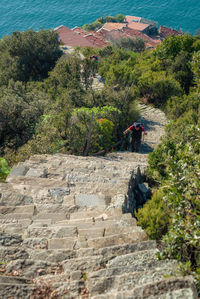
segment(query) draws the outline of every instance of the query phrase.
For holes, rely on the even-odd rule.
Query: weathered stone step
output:
[[[61,265],[62,264],[47,261],[31,259],[30,258],[24,259],[17,259],[6,262],[4,274],[6,275],[17,276],[22,276],[30,279],[39,276],[41,276],[49,274],[53,274],[57,273],[58,274],[63,273],[63,269]]]
[[[2,299],[6,299],[11,298],[16,299],[21,298],[26,299],[30,299],[32,294],[33,294],[35,287],[34,285],[30,284],[26,284],[8,283],[0,283],[0,298]]]
[[[0,246],[17,246],[19,245],[23,242],[22,235],[18,234],[11,234],[2,232],[1,234],[0,232]]]
[[[145,273],[152,271],[159,271],[164,269],[167,271],[170,269],[176,269],[177,265],[177,261],[167,261],[152,259],[148,260],[147,260],[142,263],[139,261],[133,265],[123,266],[124,267],[118,266],[113,267],[109,268],[101,269],[100,270],[89,273],[88,274],[88,278],[91,279],[101,279],[118,276],[122,276],[122,275],[130,273],[141,272]],[[109,258],[106,260],[110,260],[110,256]]]
[[[93,256],[87,257],[85,255],[84,259],[81,257],[75,258],[61,262],[66,273],[73,271],[81,270],[82,271],[94,271],[98,270],[102,269],[109,270],[109,268],[122,268],[122,266],[120,265],[113,265],[112,267],[112,261],[116,259],[112,255],[108,256],[103,256],[102,254],[100,255]],[[147,266],[152,264],[154,266],[159,264],[158,262],[162,262],[160,264],[164,264],[163,261],[157,261],[155,257],[155,253],[158,251],[154,249],[151,250],[143,251],[122,255],[118,257],[125,262],[124,263],[123,267],[131,266],[131,272],[136,272],[139,268],[141,272],[141,266],[146,262]],[[127,260],[130,260],[130,257],[135,258],[135,260],[131,263],[130,261],[128,264]],[[99,271],[97,271],[97,276],[98,274]],[[144,268],[146,272],[146,268],[144,267]],[[149,270],[152,269],[151,267]]]
[[[78,237],[78,231],[76,226],[58,226],[54,227],[54,226],[45,227],[41,227],[29,226],[29,227],[26,232],[26,237],[31,238],[39,237],[40,238],[44,238],[42,237],[49,238],[58,238],[74,236]]]
[[[35,210],[35,206],[33,205],[25,205],[23,206],[0,206],[0,217],[4,216],[2,215],[13,214],[24,214],[33,215]]]
[[[135,285],[139,286],[160,281],[164,279],[164,275],[168,275],[173,276],[175,273],[175,269],[173,269],[170,264],[168,269],[166,266],[165,268],[155,269],[151,271],[147,271],[133,272],[127,273],[120,275],[116,273],[116,275],[114,276],[107,276],[99,278],[98,277],[98,272],[96,276],[92,280],[90,274],[88,275],[88,279],[86,282],[86,286],[88,290],[91,295],[100,294],[113,291],[115,292],[118,291],[128,291]]]
[[[32,281],[30,281],[32,280],[24,277],[10,276],[0,275],[0,284],[31,284]]]
[[[127,243],[131,243],[144,241],[148,239],[147,235],[146,234],[143,230],[137,230],[139,231],[134,231],[131,233],[124,233],[112,235],[106,237],[106,236],[102,238],[101,237],[97,238],[89,239],[85,244],[81,244],[83,248],[85,247],[100,248],[123,244]]]
[[[121,216],[123,215],[122,210],[121,208],[118,208],[106,210],[105,207],[103,207],[99,206],[101,207],[91,208],[87,208],[86,210],[75,212],[70,214],[70,219],[77,219],[94,218],[107,218],[110,216],[115,216],[113,215]]]
[[[32,214],[24,213],[11,213],[2,215],[1,213],[0,218],[2,220],[9,220],[9,222],[12,222],[12,220],[17,219],[15,220],[22,219],[32,219],[33,214],[32,216]]]
[[[80,228],[77,228],[77,226],[68,226],[62,225],[58,226],[38,227],[33,225],[35,224],[29,226],[27,230],[21,228],[21,227],[16,230],[23,232],[23,237],[32,238],[37,238],[37,237],[41,238],[45,237],[46,238],[54,238],[73,237],[84,237],[87,239],[95,238],[100,237],[106,237],[110,235],[129,233],[136,231],[140,232],[142,228],[138,227],[134,226],[134,227],[129,226],[121,227],[120,225],[114,224],[111,226],[107,226],[102,224],[100,227],[92,226],[92,228],[90,224],[89,228],[84,229]]]
[[[189,299],[198,299],[197,294],[195,290],[193,281],[191,277],[179,277],[173,278],[164,279],[160,281],[154,283],[148,284],[133,288],[132,290],[119,292],[112,292],[101,295],[90,296],[93,299],[134,299],[169,299],[167,298],[176,299],[180,298]]]
[[[43,212],[45,213],[39,213],[36,215],[35,215],[33,219],[36,220],[41,220],[45,219],[43,220],[48,219],[48,220],[50,219],[55,221],[59,221],[66,220],[67,218],[66,214],[62,213],[49,213]]]
[[[148,239],[146,234],[141,228],[137,227],[136,226],[134,231],[134,229],[130,232],[121,233],[117,233],[113,235],[104,236],[104,232],[102,237],[91,238],[87,239],[87,234],[85,238],[84,234],[77,238],[76,237],[70,238],[71,237],[65,238],[53,238],[48,240],[48,249],[68,249],[73,250],[71,249],[88,248],[102,248],[111,246],[124,244],[128,243],[132,243],[140,241],[144,241]],[[95,230],[95,234],[99,234],[99,230]]]
[[[158,251],[159,250],[147,250],[143,251],[138,254],[137,252],[135,253],[131,253],[124,255],[118,256],[108,262],[107,267],[107,268],[120,267],[126,266],[137,265],[140,263],[142,264],[143,263],[146,261],[156,261],[156,256],[155,256]]]
[[[52,262],[56,263],[69,259],[82,257],[81,258],[86,258],[84,257],[101,255],[106,261],[117,256],[115,255],[124,255],[129,253],[136,252],[153,249],[156,249],[156,242],[152,241],[145,241],[140,243],[133,243],[102,248],[98,249],[94,248],[86,248],[77,250],[61,249],[45,249],[47,248],[42,249],[39,244],[28,248],[23,246],[17,247],[10,246],[8,247],[0,247],[0,257],[2,261],[7,261],[24,258],[25,259],[29,258],[32,259]],[[106,276],[109,272],[110,274],[115,275],[115,270],[112,272],[111,270],[115,268],[105,270],[108,272],[102,272],[102,276]],[[97,272],[100,278],[102,270],[94,273],[94,278]],[[127,272],[131,272],[128,269]]]
[[[84,258],[84,260],[81,256],[81,258],[76,258],[64,261],[62,263],[63,268],[65,273],[68,275],[73,272],[79,270],[83,272],[93,271],[95,270],[104,268],[106,263],[102,255],[99,255],[95,256],[90,256]]]

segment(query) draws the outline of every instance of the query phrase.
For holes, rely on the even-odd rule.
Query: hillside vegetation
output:
[[[155,190],[152,199],[136,215],[140,224],[146,229],[150,237],[162,240],[163,252],[160,258],[171,257],[183,262],[182,268],[185,273],[193,273],[197,279],[200,272],[200,205],[199,190],[200,158],[199,154],[200,148],[199,106],[200,98],[200,41],[197,36],[184,35],[175,37],[171,36],[153,51],[144,51],[128,42],[109,46],[103,49],[78,49],[71,55],[63,54],[60,50],[57,36],[53,31],[43,30],[36,32],[30,30],[23,33],[16,32],[0,41],[0,156],[0,179],[5,179],[11,165],[19,161],[25,160],[34,154],[61,153],[83,154],[86,148],[88,135],[91,127],[89,155],[103,149],[109,150],[120,138],[124,129],[139,118],[135,103],[136,99],[163,109],[171,121],[166,130],[166,137],[157,149],[149,157],[148,179]],[[93,89],[93,76],[97,71],[105,81],[104,89],[99,90]],[[89,59],[92,54],[97,54],[99,58],[98,63]],[[85,58],[81,59],[79,51],[83,53]]]

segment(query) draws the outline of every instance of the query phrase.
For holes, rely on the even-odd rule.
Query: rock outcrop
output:
[[[149,137],[143,145],[143,154],[125,152],[111,153],[104,157],[80,157],[69,155],[49,155],[33,156],[29,160],[14,167],[6,182],[0,184],[0,298],[107,298],[148,298],[153,299],[178,298],[193,299],[197,297],[192,277],[181,277],[176,274],[177,265],[176,261],[168,260],[163,261],[156,258],[157,249],[156,242],[148,240],[146,233],[138,226],[132,213],[137,201],[135,189],[137,187],[141,196],[148,198],[148,187],[142,181],[142,176],[147,166],[147,156],[150,148],[158,143],[163,122],[159,126],[158,113],[156,117],[157,122],[153,121],[155,109],[148,112],[143,105],[143,121],[149,131]],[[161,117],[165,121],[164,115],[159,112]]]

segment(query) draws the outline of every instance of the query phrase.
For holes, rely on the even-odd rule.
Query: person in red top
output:
[[[123,132],[124,136],[127,132],[131,131],[132,133],[132,152],[137,151],[135,152],[139,152],[141,143],[142,135],[142,134],[146,135],[147,133],[145,131],[144,127],[139,123],[135,123],[132,125]]]

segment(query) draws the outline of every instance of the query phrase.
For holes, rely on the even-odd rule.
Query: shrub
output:
[[[9,167],[7,161],[3,158],[0,157],[0,181],[4,181],[9,173],[11,169]]]
[[[147,202],[143,207],[144,208],[139,209],[137,213],[135,213],[136,217],[138,220],[138,225],[142,226],[142,227],[147,233],[150,239],[155,239],[159,240],[162,236],[164,234],[167,232],[170,219],[169,214],[168,208],[163,198],[164,198],[164,192],[160,190],[155,190],[153,194],[152,199]]]

